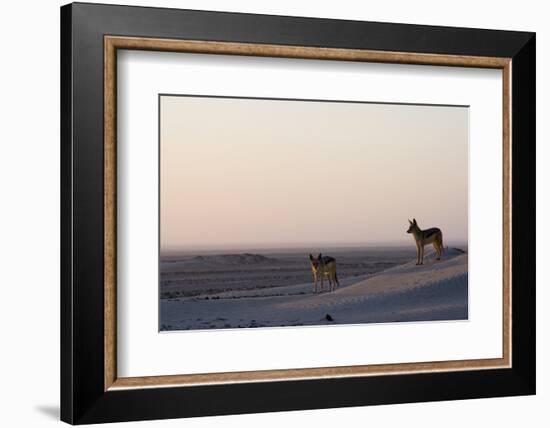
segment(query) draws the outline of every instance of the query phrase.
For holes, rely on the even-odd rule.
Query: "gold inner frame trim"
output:
[[[512,184],[511,155],[511,58],[429,54],[296,46],[204,41],[111,36],[104,36],[104,386],[104,390],[135,388],[271,381],[286,381],[302,379],[350,377],[428,372],[456,371],[478,369],[491,369],[511,367],[511,329],[512,325],[511,312],[511,188]],[[503,320],[502,324],[503,346],[501,358],[411,363],[252,371],[121,378],[117,377],[116,264],[116,191],[117,187],[116,154],[116,123],[117,49],[271,57],[406,64],[450,66],[502,69],[503,87],[503,297]]]

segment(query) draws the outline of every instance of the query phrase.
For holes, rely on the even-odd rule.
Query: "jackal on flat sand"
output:
[[[320,253],[316,258],[311,254],[309,254],[309,258],[314,280],[314,292],[317,293],[317,284],[320,279],[320,290],[323,291],[323,283],[324,277],[328,278],[330,291],[334,291],[335,288],[340,286],[339,285],[336,268],[336,262],[334,258],[329,256],[324,256]]]

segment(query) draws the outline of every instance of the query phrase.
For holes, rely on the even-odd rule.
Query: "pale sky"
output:
[[[411,243],[411,237],[405,233],[410,219],[416,218],[421,228],[438,227],[442,229],[445,242],[466,242],[468,237],[468,107],[459,107],[214,98],[161,96],[160,133],[160,205],[161,251],[201,248],[239,248],[322,245],[347,245]]]

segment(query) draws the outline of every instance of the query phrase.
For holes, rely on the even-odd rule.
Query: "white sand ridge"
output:
[[[456,287],[467,286],[468,276],[467,277],[468,255],[461,250],[448,248],[440,261],[435,260],[434,253],[426,256],[423,265],[417,266],[414,261],[388,269],[349,286],[337,289],[333,292],[307,296],[301,299],[280,304],[281,308],[294,309],[331,308],[359,304],[369,299],[387,297],[392,294],[409,293],[414,290],[418,291],[444,287]],[[325,281],[325,290],[328,290],[328,281]],[[417,293],[417,298],[421,297],[424,293]]]

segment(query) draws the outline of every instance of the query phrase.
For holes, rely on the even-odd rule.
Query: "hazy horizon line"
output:
[[[334,243],[321,242],[313,243],[283,243],[261,244],[252,244],[254,243],[235,245],[230,244],[214,245],[200,245],[194,246],[192,245],[159,250],[160,256],[166,256],[192,252],[209,251],[236,251],[255,250],[259,251],[264,250],[286,250],[315,249],[329,249],[370,248],[378,247],[382,248],[393,247],[405,247],[410,246],[414,249],[414,241],[408,242],[404,240],[402,241],[368,242],[358,242],[348,243],[350,242]],[[444,246],[455,245],[468,245],[468,240],[451,240],[444,242]]]

